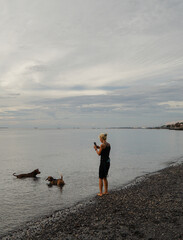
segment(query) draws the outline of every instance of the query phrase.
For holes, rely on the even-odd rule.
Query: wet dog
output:
[[[29,173],[21,174],[17,175],[16,173],[13,173],[13,176],[16,176],[18,178],[24,178],[31,177],[36,178],[36,175],[42,173],[38,170],[40,169],[35,169],[35,170]]]
[[[45,180],[49,181],[49,185],[48,183],[49,186],[56,185],[61,187],[65,185],[65,183],[63,179],[63,178],[62,174],[60,179],[55,179],[51,176],[50,176]]]

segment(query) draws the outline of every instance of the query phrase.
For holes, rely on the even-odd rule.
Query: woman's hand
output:
[[[94,148],[96,152],[100,157],[102,150],[102,149],[106,148],[105,147],[104,143],[103,145],[102,143],[100,147],[98,146],[94,146]],[[98,151],[96,150],[99,149]]]

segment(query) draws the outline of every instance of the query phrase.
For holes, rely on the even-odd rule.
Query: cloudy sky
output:
[[[171,121],[183,120],[183,0],[177,0],[62,0],[0,0],[0,126],[17,127],[104,127],[117,126],[158,126]]]

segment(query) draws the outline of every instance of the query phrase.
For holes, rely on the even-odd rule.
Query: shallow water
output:
[[[52,213],[52,212],[72,205],[91,196],[95,195],[98,191],[98,174],[99,158],[96,154],[93,148],[93,142],[95,141],[99,144],[98,134],[107,130],[89,129],[57,129],[53,130],[49,129],[38,129],[24,130],[2,129],[0,132],[0,147],[1,151],[0,164],[0,175],[1,179],[0,190],[0,236],[1,236],[15,229],[27,221]],[[108,132],[108,140],[111,144],[112,148],[111,153],[111,167],[109,173],[109,190],[116,188],[127,183],[137,177],[147,173],[156,171],[165,167],[172,162],[182,161],[183,157],[183,131],[155,130],[133,130],[127,129],[123,130],[111,129],[106,131]],[[12,175],[14,172],[19,173],[29,172],[37,168],[42,172],[37,179],[17,179]],[[56,186],[48,187],[45,179],[50,175],[57,179],[61,173],[63,175],[66,185],[61,189]]]

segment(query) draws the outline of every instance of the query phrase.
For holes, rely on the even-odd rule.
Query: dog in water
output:
[[[17,175],[16,173],[13,173],[13,176],[16,176],[18,178],[24,178],[31,177],[36,178],[37,176],[35,175],[42,173],[38,170],[40,169],[35,169],[35,170],[29,173],[21,174]]]
[[[49,177],[45,180],[49,181],[49,185],[48,183],[49,186],[56,185],[61,187],[65,185],[65,183],[63,179],[63,178],[62,174],[60,179],[55,179],[51,176],[47,176]]]

